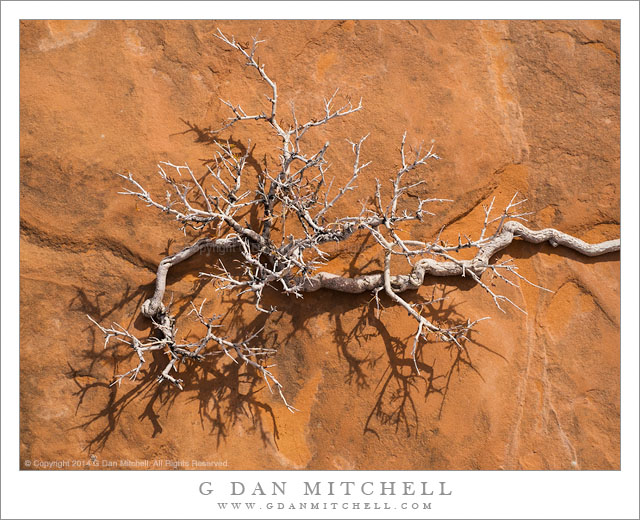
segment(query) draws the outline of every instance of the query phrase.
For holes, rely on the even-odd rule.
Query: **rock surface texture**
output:
[[[293,99],[301,118],[322,114],[322,98],[334,93],[363,101],[364,109],[329,126],[317,139],[331,140],[329,172],[344,182],[350,175],[351,148],[346,141],[371,133],[361,154],[372,163],[358,180],[358,189],[339,209],[358,214],[359,200],[372,197],[376,176],[386,183],[398,168],[400,140],[406,129],[408,142],[433,141],[440,159],[421,171],[430,196],[452,199],[415,230],[417,238],[432,239],[445,223],[444,236],[455,241],[458,233],[477,234],[483,222],[483,203],[503,207],[517,190],[527,197],[531,228],[552,227],[593,243],[619,237],[620,76],[619,23],[592,21],[244,21],[24,21],[21,26],[20,101],[20,256],[21,460],[137,460],[225,461],[229,469],[620,469],[620,288],[619,253],[589,259],[561,247],[515,242],[499,256],[514,259],[524,277],[554,292],[528,287],[500,289],[528,312],[499,311],[482,288],[465,279],[426,280],[412,302],[446,293],[447,299],[433,311],[436,319],[492,317],[480,324],[469,346],[470,362],[439,345],[425,345],[422,360],[431,369],[416,375],[409,352],[416,322],[383,298],[384,311],[378,316],[369,294],[349,295],[321,290],[298,299],[271,294],[268,301],[279,310],[267,320],[248,302],[218,294],[197,275],[217,263],[216,255],[197,255],[169,272],[168,287],[184,333],[189,334],[188,301],[208,298],[230,339],[264,328],[259,341],[277,348],[275,372],[297,413],[291,414],[275,394],[241,368],[216,355],[197,367],[179,367],[185,390],[155,384],[154,373],[110,387],[113,376],[129,369],[134,361],[126,349],[103,349],[103,337],[85,315],[107,325],[116,321],[142,338],[150,328],[139,307],[152,293],[158,261],[192,241],[171,221],[132,198],[118,195],[125,182],[114,174],[132,172],[149,190],[165,192],[155,170],[159,160],[188,165],[202,176],[213,153],[213,139],[202,129],[218,127],[229,114],[219,97],[239,103],[248,111],[264,105],[265,88],[234,52],[213,37],[216,27],[244,42],[260,30],[260,56],[278,87],[282,108]],[[327,270],[341,275],[381,271],[382,257],[371,240],[336,246]],[[224,134],[241,150],[252,138],[254,165],[276,160],[273,139],[249,123]]]

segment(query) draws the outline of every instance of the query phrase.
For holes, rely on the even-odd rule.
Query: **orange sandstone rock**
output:
[[[241,104],[248,111],[260,107],[264,87],[230,50],[212,37],[216,27],[245,41],[261,29],[261,58],[279,88],[282,113],[291,99],[301,120],[322,112],[322,98],[340,87],[342,95],[362,100],[366,109],[323,130],[316,138],[333,142],[328,154],[338,181],[350,176],[350,148],[344,140],[369,134],[362,156],[373,163],[358,181],[359,190],[341,204],[341,212],[359,211],[358,199],[372,195],[376,178],[387,179],[398,165],[400,136],[407,130],[409,142],[434,141],[441,160],[423,171],[428,193],[457,202],[438,206],[438,215],[412,231],[417,238],[432,238],[444,223],[446,238],[480,231],[483,203],[506,204],[516,190],[528,197],[533,227],[553,227],[592,242],[619,237],[620,94],[619,23],[612,21],[320,21],[23,21],[21,27],[20,258],[21,460],[121,460],[226,461],[228,469],[616,469],[620,467],[620,278],[618,254],[588,259],[563,249],[514,242],[500,257],[514,259],[527,279],[555,291],[551,294],[526,285],[504,291],[528,312],[498,311],[481,288],[466,280],[437,280],[436,296],[446,290],[447,300],[434,311],[438,319],[492,317],[480,325],[469,346],[471,364],[439,345],[425,345],[422,359],[432,370],[414,374],[408,346],[416,326],[404,311],[390,306],[378,317],[368,295],[353,296],[319,291],[297,301],[273,293],[267,297],[280,311],[268,320],[259,340],[278,348],[276,373],[298,413],[291,415],[263,383],[217,355],[199,367],[179,367],[185,391],[155,385],[153,375],[109,388],[113,375],[127,371],[132,360],[126,350],[103,349],[103,340],[85,315],[104,323],[116,321],[142,337],[149,329],[139,306],[151,294],[157,262],[189,242],[168,219],[117,193],[124,184],[115,174],[131,171],[147,188],[163,193],[155,168],[157,161],[185,162],[203,173],[213,150],[211,140],[189,128],[217,127],[228,114],[219,97]],[[172,269],[167,283],[185,335],[189,333],[188,302],[208,297],[231,338],[257,330],[266,320],[248,304],[202,285],[196,273],[215,264],[217,257],[200,255]],[[329,271],[353,274],[380,269],[381,259],[371,241],[336,246]],[[255,162],[275,160],[274,140],[255,124],[235,128],[225,136],[242,148],[251,137]],[[411,301],[430,298],[434,287],[426,283]]]

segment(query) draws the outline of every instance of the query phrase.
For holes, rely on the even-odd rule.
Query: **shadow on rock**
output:
[[[338,295],[322,290],[305,296],[303,305],[274,291],[265,292],[263,305],[278,307],[278,312],[271,315],[261,314],[247,318],[244,308],[255,303],[247,298],[224,294],[221,299],[226,309],[220,319],[240,339],[257,333],[255,341],[268,348],[276,348],[309,331],[313,318],[324,315],[334,324],[333,335],[339,358],[346,363],[345,383],[361,390],[374,389],[375,402],[363,426],[363,433],[380,437],[380,428],[389,428],[409,436],[418,431],[420,424],[420,403],[437,397],[440,416],[445,405],[453,374],[464,366],[482,376],[475,367],[470,354],[480,348],[496,356],[503,356],[477,341],[475,330],[468,333],[463,349],[440,343],[419,343],[414,360],[412,353],[413,336],[397,337],[387,328],[378,311],[392,302],[383,294],[375,304],[370,295]],[[165,383],[157,385],[156,380],[166,363],[166,355],[157,350],[133,385],[121,388],[89,378],[97,362],[110,357],[114,365],[132,362],[133,352],[122,353],[125,349],[96,349],[104,343],[92,328],[92,347],[84,352],[89,366],[80,370],[70,366],[69,376],[77,383],[78,413],[90,394],[100,389],[108,395],[100,411],[87,417],[76,427],[91,431],[93,436],[87,443],[87,449],[92,452],[102,449],[116,430],[125,410],[135,401],[144,401],[144,409],[137,419],[151,423],[151,438],[163,434],[162,413],[166,416],[182,394],[188,402],[196,402],[202,428],[216,438],[218,446],[230,433],[232,428],[241,421],[244,429],[258,433],[264,444],[278,443],[278,428],[273,408],[265,401],[271,399],[264,380],[257,370],[228,358],[223,352],[211,348],[202,362],[186,362],[179,368],[184,388],[182,393]],[[135,301],[137,309],[153,292],[153,283],[132,288],[128,286],[118,301],[106,309],[100,303],[105,294],[95,295],[92,299],[79,288],[77,296],[70,302],[70,309],[91,315],[98,323],[103,323],[118,310]],[[436,325],[454,327],[467,321],[449,297],[453,291],[465,292],[478,285],[468,278],[448,280],[439,293],[425,309],[426,315]],[[167,282],[168,287],[194,273],[213,270],[219,259],[216,255],[195,256],[171,269]],[[515,242],[506,250],[513,259],[528,258],[535,253],[556,254],[572,260],[577,253],[563,248],[554,249],[547,245],[536,246]],[[184,317],[207,285],[207,279],[195,279],[187,298],[178,298],[171,313],[177,318]],[[213,147],[217,142],[210,130],[184,121],[188,128],[184,133],[195,133],[197,141]],[[352,276],[356,274],[356,260],[370,245],[365,237],[351,259],[347,271]],[[426,346],[449,350],[448,362],[428,358]],[[150,327],[138,310],[126,326],[148,331]],[[367,351],[366,345],[374,337],[381,338],[385,349],[376,352]],[[356,309],[362,310],[353,327],[345,324],[344,316]],[[249,150],[247,162],[258,174],[263,170],[259,162]],[[261,229],[253,209],[246,216],[255,230]],[[224,140],[244,154],[248,150],[242,143],[231,139]],[[613,255],[600,258],[580,258],[580,262],[608,261]],[[234,252],[225,256],[225,265],[232,271]],[[425,303],[415,295],[407,297],[408,303],[417,305]],[[377,381],[372,380],[374,370],[378,375],[381,362],[386,366]],[[303,359],[298,369],[303,371],[306,365]],[[281,328],[285,317],[291,321]],[[208,159],[202,162],[208,166],[213,161]],[[170,240],[164,254],[169,254]],[[268,319],[272,325],[264,329]]]
[[[83,356],[89,362],[80,368],[69,365],[68,378],[73,379],[78,389],[74,393],[77,399],[76,416],[86,407],[95,409],[95,403],[102,401],[99,411],[85,416],[73,429],[82,429],[91,432],[85,448],[91,453],[102,450],[111,436],[117,429],[125,411],[135,403],[144,402],[144,410],[138,416],[139,421],[151,423],[152,429],[150,434],[153,438],[163,433],[163,417],[167,417],[173,406],[184,396],[187,402],[197,401],[201,427],[216,437],[218,445],[228,436],[232,427],[242,420],[245,430],[259,433],[264,444],[277,444],[279,434],[273,408],[260,398],[270,399],[263,391],[267,385],[258,371],[250,366],[235,362],[213,347],[206,351],[204,360],[199,362],[187,360],[178,368],[183,384],[183,392],[166,383],[158,384],[158,376],[166,366],[167,356],[161,351],[152,351],[145,354],[148,359],[134,382],[126,378],[119,383],[112,383],[122,367],[135,366],[137,358],[128,345],[110,344],[106,349],[104,338],[97,328],[89,323],[88,328],[92,339],[91,347],[84,350]],[[128,286],[116,305],[104,310],[100,303],[103,293],[90,298],[82,289],[77,289],[77,295],[68,303],[71,310],[92,316],[99,323],[110,326],[108,319],[130,302],[136,301],[138,309],[125,328],[130,329],[132,325],[152,336],[149,320],[139,313],[140,304],[153,293],[154,284],[145,284],[133,289]],[[236,319],[230,319],[238,328],[238,337],[247,337],[262,327],[266,318],[258,315],[257,319],[242,324]],[[177,281],[191,272],[186,265],[178,265],[169,278],[169,283]],[[178,300],[169,311],[177,317],[184,315],[191,302]],[[202,254],[191,267],[207,268],[213,260]],[[195,299],[206,284],[206,280],[196,280],[191,297]],[[277,338],[263,333],[254,340],[267,344],[275,344]],[[96,375],[96,367],[113,367],[113,372],[105,383],[105,374]],[[239,298],[227,313],[233,317],[237,308],[247,303]],[[190,340],[199,337],[189,328],[184,339]],[[144,342],[144,335],[136,334]]]

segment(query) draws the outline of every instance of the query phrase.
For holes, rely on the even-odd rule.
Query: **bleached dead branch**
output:
[[[184,232],[188,229],[206,231],[218,238],[203,238],[162,260],[158,266],[154,294],[142,304],[142,314],[151,319],[157,337],[142,342],[116,323],[108,329],[89,318],[105,335],[105,349],[111,338],[129,346],[138,356],[139,365],[116,378],[118,384],[125,377],[136,379],[145,362],[144,353],[162,349],[170,358],[157,380],[168,381],[182,390],[183,381],[173,376],[180,362],[202,360],[211,344],[237,363],[243,363],[255,369],[293,412],[279,383],[264,360],[275,351],[249,345],[259,332],[244,340],[234,342],[215,334],[215,317],[204,317],[202,304],[190,313],[207,331],[197,342],[178,343],[175,319],[163,305],[168,269],[196,254],[211,251],[239,253],[242,265],[242,274],[234,277],[221,260],[218,272],[199,274],[217,282],[219,289],[253,294],[257,310],[272,313],[262,305],[263,293],[268,287],[295,297],[322,289],[354,294],[372,292],[377,305],[382,290],[392,302],[404,308],[417,324],[410,350],[416,371],[422,343],[432,338],[463,350],[470,332],[484,317],[451,327],[435,323],[400,295],[406,291],[419,289],[427,277],[469,277],[484,289],[502,312],[506,303],[524,312],[513,300],[491,288],[482,276],[487,272],[508,285],[516,285],[521,280],[547,291],[525,279],[511,261],[492,263],[492,258],[516,239],[536,244],[543,243],[566,247],[590,257],[620,250],[620,241],[616,239],[592,245],[555,229],[532,230],[522,223],[529,214],[521,209],[525,201],[516,193],[501,213],[493,215],[495,198],[485,209],[483,226],[475,240],[466,234],[451,245],[442,241],[440,232],[431,242],[403,239],[402,225],[411,222],[423,223],[425,217],[435,215],[426,208],[450,201],[442,198],[422,198],[415,191],[425,180],[409,180],[409,173],[439,159],[432,149],[409,151],[404,134],[400,146],[399,169],[389,178],[391,193],[385,198],[379,181],[370,204],[364,204],[358,216],[335,215],[338,201],[357,188],[357,180],[369,163],[361,160],[366,136],[351,143],[354,164],[347,182],[336,190],[326,180],[328,141],[317,150],[305,150],[304,136],[309,131],[362,109],[361,101],[355,106],[348,100],[335,109],[337,90],[324,104],[322,116],[300,124],[293,109],[289,125],[278,119],[278,89],[255,54],[260,41],[256,37],[248,47],[218,31],[217,37],[242,55],[269,89],[269,111],[248,115],[240,106],[224,101],[233,114],[213,136],[241,122],[264,122],[279,140],[279,163],[276,169],[259,171],[257,177],[245,171],[251,147],[239,158],[228,142],[218,142],[214,163],[204,181],[199,181],[189,166],[160,162],[158,174],[167,188],[163,201],[153,196],[130,174],[122,176],[131,186],[121,193],[132,196],[177,220]],[[383,272],[346,277],[323,270],[329,255],[321,247],[326,244],[346,241],[359,231],[370,234],[380,247],[384,265]],[[409,274],[392,274],[391,261],[394,256],[403,257],[411,268]],[[258,210],[260,227],[254,229],[244,218],[247,209]],[[476,250],[472,259],[460,260],[455,255],[465,249]]]

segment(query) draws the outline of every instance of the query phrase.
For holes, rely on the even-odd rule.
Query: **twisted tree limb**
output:
[[[409,274],[395,275],[390,278],[390,284],[394,293],[401,293],[408,290],[415,290],[422,286],[427,275],[441,277],[463,276],[467,273],[471,272],[480,277],[487,268],[491,267],[490,260],[495,254],[506,248],[518,237],[527,242],[537,244],[547,242],[554,247],[563,246],[589,257],[595,257],[620,250],[620,239],[591,244],[552,228],[532,230],[516,221],[509,221],[504,224],[502,231],[487,241],[473,259],[440,261],[432,259],[423,259],[417,262]],[[173,255],[166,257],[160,262],[156,276],[156,285],[153,297],[145,301],[142,307],[142,313],[147,317],[152,317],[163,308],[162,303],[166,287],[166,279],[169,268],[199,252],[220,251],[228,251],[239,247],[240,242],[237,237],[229,237],[222,239],[202,239]],[[385,288],[384,273],[377,273],[348,277],[322,271],[312,276],[304,278],[298,288],[302,292],[309,293],[324,289],[353,294],[359,294]],[[436,246],[432,250],[437,253],[442,249]]]
[[[620,239],[593,244],[588,243],[552,228],[534,231],[515,221],[508,221],[501,232],[490,241],[471,260],[441,261],[430,259],[424,259],[417,262],[409,274],[392,276],[390,281],[393,291],[398,293],[419,288],[427,275],[440,277],[455,276],[462,276],[466,273],[472,271],[479,276],[490,266],[490,259],[497,253],[510,245],[517,236],[527,242],[537,244],[548,242],[554,247],[561,245],[586,256],[593,257],[620,250]],[[321,272],[304,282],[302,289],[305,292],[312,292],[323,289],[355,294],[372,291],[384,286],[384,275],[380,273],[351,277],[340,276],[332,273]]]
[[[156,275],[155,291],[152,297],[144,302],[141,309],[142,314],[147,318],[151,318],[166,311],[162,302],[166,288],[166,279],[170,268],[198,253],[205,251],[230,249],[236,247],[239,242],[233,237],[220,239],[201,239],[191,245],[172,255],[165,257],[159,264]]]

